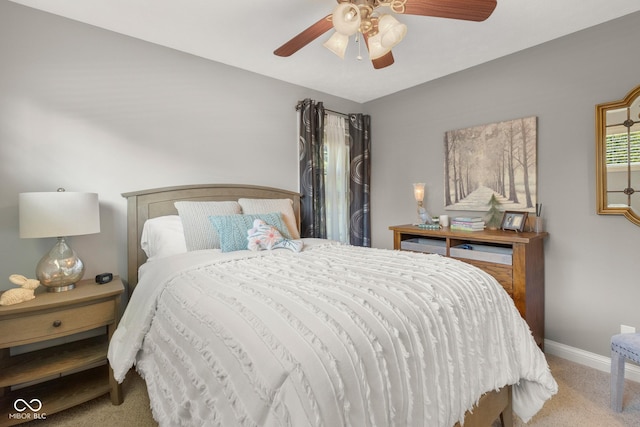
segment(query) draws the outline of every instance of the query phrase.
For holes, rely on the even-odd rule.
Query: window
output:
[[[326,231],[328,239],[349,243],[349,150],[348,128],[344,117],[327,112],[324,130],[324,164]]]

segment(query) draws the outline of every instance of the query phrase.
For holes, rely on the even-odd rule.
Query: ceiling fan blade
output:
[[[391,51],[379,58],[372,60],[372,62],[374,69],[379,69],[384,68],[393,64],[394,62],[394,58]]]
[[[497,0],[407,0],[403,14],[427,16],[474,21],[484,21],[492,14],[497,4]]]
[[[330,30],[333,26],[331,19],[331,15],[327,15],[309,27],[287,42],[275,50],[274,54],[278,56],[287,57],[291,55],[310,43],[323,34]]]

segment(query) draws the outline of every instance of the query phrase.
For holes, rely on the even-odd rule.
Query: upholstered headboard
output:
[[[296,192],[269,187],[235,184],[205,184],[201,185],[189,185],[160,188],[123,193],[123,197],[127,198],[127,236],[128,282],[130,293],[133,291],[138,281],[138,269],[147,260],[145,252],[141,249],[140,244],[144,223],[148,219],[166,215],[174,215],[178,213],[174,205],[175,201],[236,201],[241,198],[281,199],[288,198],[292,200],[297,223],[300,229],[300,195]]]

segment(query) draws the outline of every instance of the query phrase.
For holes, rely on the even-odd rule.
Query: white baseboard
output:
[[[573,347],[568,346],[560,343],[545,339],[544,349],[546,353],[580,364],[605,372],[609,373],[611,366],[611,358],[603,356]],[[633,381],[640,382],[640,366],[630,363],[626,363],[625,368],[625,378]]]

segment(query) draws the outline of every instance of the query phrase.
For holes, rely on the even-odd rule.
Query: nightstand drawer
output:
[[[107,300],[99,303],[59,310],[48,311],[43,313],[6,319],[0,322],[0,348],[16,346],[72,334],[96,328],[114,322],[115,304],[114,300]]]

